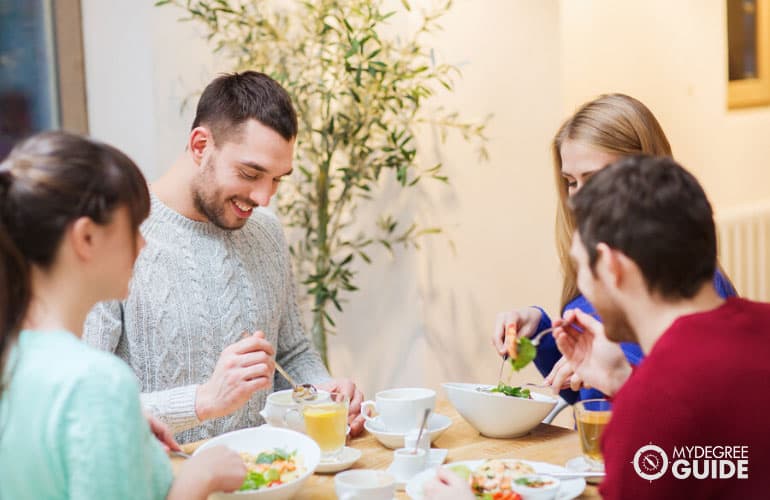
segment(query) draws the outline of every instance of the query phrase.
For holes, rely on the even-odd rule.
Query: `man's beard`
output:
[[[213,174],[215,157],[213,155],[209,159],[202,167],[201,171],[192,184],[191,192],[195,209],[201,214],[210,222],[221,229],[226,230],[233,230],[240,229],[245,224],[245,220],[241,223],[237,223],[233,226],[228,224],[225,217],[225,202],[220,202],[220,190],[216,187]],[[208,191],[205,189],[208,185]]]
[[[638,343],[638,337],[631,326],[625,313],[619,308],[613,305],[604,307],[598,304],[594,303],[595,308],[600,317],[605,329],[605,335],[609,340],[617,343],[624,342],[629,342]]]

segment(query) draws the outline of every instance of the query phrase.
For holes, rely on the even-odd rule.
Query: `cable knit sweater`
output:
[[[238,230],[223,230],[210,223],[193,221],[174,211],[153,195],[150,216],[140,228],[147,243],[136,262],[128,299],[124,302],[107,302],[96,305],[86,320],[84,340],[98,348],[114,352],[131,366],[141,384],[143,404],[170,427],[180,442],[188,442],[212,437],[221,433],[264,423],[259,415],[270,389],[255,393],[246,405],[226,417],[200,423],[195,412],[196,387],[208,380],[223,349],[241,338],[243,331],[262,330],[276,349],[277,359],[297,381],[317,383],[328,380],[329,375],[304,333],[296,300],[289,253],[278,218],[268,210],[256,208],[244,227]],[[276,389],[288,387],[287,382],[276,373]]]

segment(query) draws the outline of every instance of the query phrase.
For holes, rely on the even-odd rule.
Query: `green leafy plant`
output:
[[[202,24],[215,51],[232,61],[234,70],[254,69],[268,74],[283,84],[292,97],[299,116],[300,128],[296,146],[296,175],[278,190],[278,213],[291,232],[289,240],[296,273],[313,301],[312,340],[327,365],[326,333],[333,330],[332,308],[342,312],[343,295],[355,291],[353,264],[358,259],[371,264],[370,248],[379,245],[392,252],[394,246],[417,247],[419,239],[442,230],[398,220],[394,214],[381,214],[377,220],[354,220],[359,205],[382,194],[389,172],[405,192],[426,178],[445,183],[449,180],[440,165],[422,165],[417,159],[416,131],[422,126],[435,127],[442,142],[452,130],[477,148],[481,160],[486,159],[485,121],[464,121],[457,112],[429,103],[439,90],[451,91],[459,70],[451,64],[436,64],[425,39],[440,28],[438,21],[451,7],[451,1],[445,1],[431,10],[415,13],[407,1],[402,0],[399,12],[384,12],[382,0],[161,0],[155,5],[174,4],[186,11],[184,19]],[[419,17],[416,29],[387,36],[396,31],[390,20],[399,16]]]

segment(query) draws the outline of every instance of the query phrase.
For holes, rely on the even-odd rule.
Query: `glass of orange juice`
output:
[[[601,440],[601,436],[611,416],[612,404],[609,400],[603,399],[590,399],[577,402],[574,407],[575,417],[584,457],[593,468],[603,468],[603,458],[600,446]]]
[[[347,395],[339,393],[330,393],[329,399],[315,403],[311,402],[303,404],[302,413],[305,424],[306,434],[316,441],[322,451],[322,460],[332,460],[337,458],[344,448],[346,440],[349,402]]]

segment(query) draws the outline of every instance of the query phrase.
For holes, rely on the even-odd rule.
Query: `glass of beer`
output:
[[[612,403],[605,399],[590,399],[577,402],[574,407],[575,417],[584,457],[592,467],[598,469],[603,468],[603,458],[600,446],[601,440],[601,436],[611,416]]]
[[[344,448],[346,440],[349,402],[347,395],[339,393],[331,393],[328,400],[316,403],[311,402],[302,404],[302,414],[305,422],[306,434],[316,441],[322,452],[322,460],[328,461],[336,459]]]

